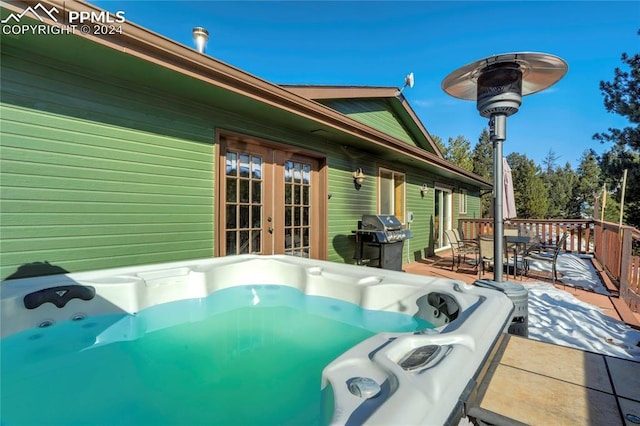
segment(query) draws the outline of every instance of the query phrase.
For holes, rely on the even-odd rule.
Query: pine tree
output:
[[[549,202],[546,189],[542,178],[540,169],[533,160],[528,159],[526,155],[516,153],[512,153],[507,156],[507,161],[512,170],[512,177],[514,188],[514,195],[517,213],[519,218],[544,218],[548,210]]]
[[[586,150],[583,154],[576,173],[577,179],[573,186],[573,193],[570,201],[568,214],[569,218],[579,218],[593,215],[593,206],[595,202],[595,198],[601,191],[601,187],[600,172],[598,164],[598,155],[592,150]]]
[[[600,81],[600,89],[604,98],[604,105],[607,111],[617,114],[628,119],[629,125],[621,129],[608,128],[608,132],[595,134],[593,138],[602,142],[613,143],[613,147],[602,155],[600,164],[605,180],[613,190],[612,197],[618,201],[622,200],[619,183],[625,169],[628,170],[627,183],[627,190],[625,196],[625,223],[640,227],[640,53],[630,56],[623,52],[621,60],[630,70],[624,71],[620,68],[615,68],[613,82]]]
[[[549,202],[549,205],[546,217],[551,218],[567,218],[571,217],[569,213],[569,208],[573,195],[573,190],[578,178],[576,173],[572,168],[568,161],[563,168],[558,167],[547,172],[545,179]]]
[[[472,171],[477,174],[489,180],[493,180],[493,144],[490,139],[490,136],[487,130],[484,128],[472,152]],[[484,217],[489,217],[492,200],[492,195],[489,193],[481,197],[482,215]]]
[[[473,164],[471,152],[471,143],[464,136],[459,135],[455,139],[450,137],[448,140],[447,155],[447,160],[466,170],[471,171],[473,170]]]

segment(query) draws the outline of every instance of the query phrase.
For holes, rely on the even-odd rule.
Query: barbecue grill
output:
[[[396,216],[390,215],[363,215],[362,220],[358,222],[358,229],[354,232],[356,245],[354,259],[358,265],[364,265],[368,266],[401,271],[402,269],[402,257],[404,241],[412,237],[412,233],[410,230],[402,229],[402,224]]]

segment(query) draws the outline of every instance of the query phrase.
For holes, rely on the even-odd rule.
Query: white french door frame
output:
[[[436,251],[448,248],[450,247],[449,243],[445,241],[445,231],[452,228],[452,216],[453,212],[452,208],[453,192],[453,187],[447,185],[436,183],[434,186],[434,221],[436,228],[434,238],[436,246],[435,249]]]

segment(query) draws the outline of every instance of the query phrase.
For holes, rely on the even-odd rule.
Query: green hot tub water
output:
[[[110,315],[60,323],[47,328],[32,329],[1,339],[1,419],[4,426],[41,424],[56,425],[154,425],[165,424],[188,425],[204,424],[217,425],[312,425],[321,423],[321,372],[325,366],[349,348],[379,332],[410,332],[433,326],[424,321],[404,314],[365,310],[356,305],[325,297],[307,296],[293,288],[269,285],[231,288],[219,291],[204,299],[193,299],[154,306],[135,315]]]

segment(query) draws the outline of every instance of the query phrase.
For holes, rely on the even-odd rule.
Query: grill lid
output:
[[[392,215],[362,215],[362,229],[370,230],[385,231],[393,231],[402,229],[402,224],[396,216]]]

